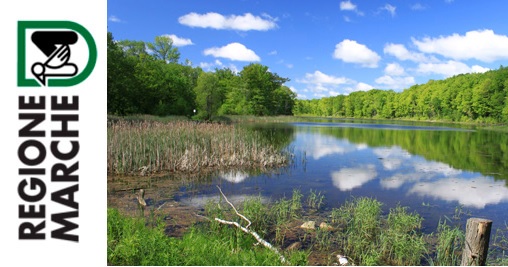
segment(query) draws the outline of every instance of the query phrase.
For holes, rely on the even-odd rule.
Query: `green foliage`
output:
[[[173,46],[173,41],[170,37],[166,36],[156,36],[154,43],[147,43],[147,47],[153,52],[154,57],[168,63],[178,63],[179,57],[180,59],[180,54],[177,48]]]
[[[280,77],[275,73],[268,71],[268,66],[265,66],[258,63],[254,63],[244,67],[240,74],[240,76],[244,82],[247,89],[246,99],[252,110],[255,115],[285,115],[285,113],[276,113],[284,111],[284,106],[287,110],[291,105],[292,97],[295,97],[290,90],[280,89],[284,82],[289,81],[289,79]],[[283,97],[283,99],[278,99],[277,97]]]
[[[178,49],[172,47],[171,40],[165,37],[157,37],[154,44],[146,44],[141,41],[135,41],[125,40],[116,42],[111,33],[108,33],[108,75],[107,79],[108,87],[108,113],[116,115],[141,114],[147,114],[163,116],[170,115],[183,115],[190,116],[195,105],[194,101],[196,97],[193,91],[199,74],[202,70],[178,64]],[[152,47],[153,55],[147,54],[147,47]]]
[[[217,69],[213,72],[205,72],[199,67],[194,68],[188,60],[183,64],[178,63],[180,56],[178,48],[173,46],[173,42],[169,36],[157,36],[152,43],[128,40],[115,41],[112,34],[108,32],[107,46],[108,50],[108,113],[115,115],[146,114],[162,116],[173,115],[197,116],[194,118],[208,120],[215,115],[291,115],[296,98],[296,94],[283,84],[289,80],[269,71],[267,66],[259,64],[246,65],[240,73],[236,73],[229,69]],[[193,114],[196,109],[198,114]]]
[[[494,70],[484,73],[462,74],[443,80],[437,81],[431,80],[425,84],[413,86],[399,93],[392,91],[379,90],[375,89],[365,92],[354,92],[347,96],[342,95],[312,100],[296,100],[293,111],[295,115],[303,115],[324,116],[385,119],[397,118],[423,120],[438,120],[458,122],[471,122],[495,124],[496,123],[508,123],[508,68],[501,66],[498,70]]]
[[[210,120],[212,116],[216,114],[218,110],[224,101],[225,95],[219,86],[218,79],[215,74],[211,73],[202,72],[198,78],[197,85],[194,89],[196,96],[196,101],[198,113],[197,116]]]

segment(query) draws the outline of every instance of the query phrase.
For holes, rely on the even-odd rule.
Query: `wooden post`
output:
[[[463,251],[461,265],[464,266],[484,266],[486,262],[487,255],[492,224],[492,220],[477,218],[471,218],[467,220],[466,229],[465,239],[465,243]]]

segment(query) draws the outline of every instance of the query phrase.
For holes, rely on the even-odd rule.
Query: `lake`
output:
[[[464,226],[468,217],[481,217],[493,220],[493,234],[497,228],[506,228],[508,209],[508,134],[502,132],[479,130],[439,124],[428,124],[404,122],[376,122],[370,121],[320,119],[307,122],[250,124],[243,126],[259,132],[269,141],[281,149],[289,150],[294,155],[292,164],[268,174],[251,173],[239,170],[219,173],[205,183],[192,185],[192,190],[182,186],[180,201],[193,205],[201,206],[208,200],[219,196],[215,185],[219,185],[229,199],[242,199],[248,196],[261,196],[268,200],[276,200],[285,196],[289,198],[296,187],[307,197],[311,189],[322,193],[325,197],[325,212],[338,207],[346,201],[365,196],[375,198],[384,204],[383,211],[388,213],[389,209],[399,204],[419,213],[424,218],[423,231],[429,233],[435,231],[439,221],[445,219]]]

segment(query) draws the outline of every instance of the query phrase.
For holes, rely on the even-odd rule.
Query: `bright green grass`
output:
[[[107,256],[109,265],[150,265],[165,266],[182,265],[186,266],[221,265],[237,266],[246,265],[254,266],[265,265],[281,265],[279,256],[273,252],[261,246],[255,246],[255,239],[235,228],[227,226],[223,226],[213,231],[206,227],[194,226],[182,239],[165,236],[163,225],[153,228],[145,226],[144,219],[123,217],[117,210],[108,209],[108,251]],[[288,258],[289,262],[294,265],[306,265],[307,252],[292,252]]]

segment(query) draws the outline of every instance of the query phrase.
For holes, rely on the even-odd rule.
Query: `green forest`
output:
[[[228,115],[254,115],[261,116],[284,115],[298,115],[355,118],[434,120],[461,122],[492,123],[508,123],[508,68],[504,67],[484,73],[463,74],[442,80],[431,80],[424,84],[411,86],[401,92],[375,89],[319,99],[305,100],[296,99],[296,94],[284,85],[289,79],[270,72],[269,67],[258,63],[253,63],[246,66],[238,73],[228,68],[216,69],[208,73],[199,67],[193,67],[191,61],[180,62],[181,54],[169,37],[159,36],[152,42],[125,40],[115,41],[112,33],[108,31],[107,56],[108,114],[120,115],[139,114],[148,114],[161,116],[180,115],[208,120],[215,116]]]
[[[257,63],[246,66],[238,73],[228,68],[216,69],[212,72],[205,72],[199,67],[192,67],[192,63],[187,60],[180,62],[180,53],[169,37],[159,36],[154,38],[154,42],[146,43],[142,41],[123,40],[115,41],[112,33],[108,31],[107,46],[107,108],[108,114],[118,115],[145,114],[162,116],[173,115],[194,116],[198,119],[209,120],[212,116],[225,115],[257,115],[261,116],[282,115],[291,115],[297,95],[283,84],[289,80],[269,71],[268,67]]]
[[[397,118],[419,120],[437,120],[459,122],[497,123],[508,123],[508,68],[502,66],[497,70],[492,70],[485,73],[462,74],[442,80],[431,80],[425,84],[415,85],[399,93],[392,90],[375,90],[355,92],[347,96],[341,95],[319,99],[307,100],[297,100],[293,111],[295,115],[330,116],[337,117],[360,118],[393,119]]]

